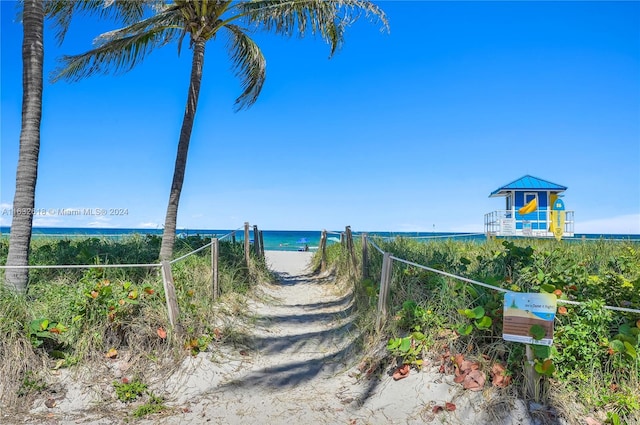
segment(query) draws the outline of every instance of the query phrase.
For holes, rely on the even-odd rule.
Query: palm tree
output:
[[[125,22],[137,21],[142,17],[144,1],[118,0],[112,8],[107,8],[115,1],[111,0],[91,0],[81,1],[53,0],[45,4],[42,0],[25,0],[22,9],[23,35],[22,57],[23,61],[23,90],[22,121],[15,189],[8,255],[6,265],[22,267],[28,265],[29,251],[32,232],[33,216],[40,144],[40,128],[42,109],[44,48],[44,21],[46,13],[57,20],[58,39],[61,43],[72,16],[78,11],[97,13],[104,16],[110,14],[124,18]],[[8,268],[5,273],[5,285],[23,294],[27,290],[28,276],[28,268]]]
[[[44,54],[43,32],[44,22],[44,6],[40,0],[25,0],[23,7],[23,43],[22,47],[23,69],[23,85],[22,124],[20,136],[19,157],[16,176],[16,188],[13,204],[13,215],[11,224],[10,241],[6,266],[26,266],[28,262],[28,257],[31,235],[33,212],[35,204],[35,189],[40,142],[40,126],[42,111],[43,70]],[[28,278],[28,269],[24,268],[6,269],[5,280],[7,285],[20,292],[25,292]]]
[[[63,79],[74,81],[99,73],[119,73],[129,71],[151,51],[170,42],[178,42],[178,54],[184,38],[189,35],[190,47],[193,51],[191,72],[185,110],[179,138],[160,254],[161,260],[169,260],[172,256],[176,233],[178,206],[184,180],[189,145],[196,112],[202,78],[206,43],[221,33],[227,36],[229,53],[236,74],[241,80],[243,91],[234,103],[236,111],[249,107],[256,102],[266,78],[266,62],[260,49],[249,35],[252,30],[261,29],[281,35],[290,36],[294,34],[304,35],[308,32],[320,35],[330,46],[332,56],[342,44],[345,29],[362,15],[380,22],[384,30],[389,27],[384,12],[369,0],[250,0],[242,1],[220,0],[176,0],[171,4],[162,6],[154,15],[124,28],[100,35],[96,40],[98,47],[83,54],[62,57],[62,67],[55,73],[54,80]]]

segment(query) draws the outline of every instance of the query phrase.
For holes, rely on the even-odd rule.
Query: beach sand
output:
[[[246,345],[221,344],[211,351],[186,358],[180,368],[168,377],[160,378],[150,386],[154,393],[164,397],[171,411],[135,423],[148,425],[209,424],[419,424],[423,423],[525,425],[530,423],[524,404],[513,401],[508,408],[502,407],[503,418],[497,419],[488,408],[492,392],[470,392],[453,382],[453,376],[439,373],[437,364],[425,367],[421,373],[414,371],[405,379],[394,381],[391,376],[392,368],[369,378],[356,379],[361,373],[356,366],[360,358],[355,341],[358,333],[352,321],[350,294],[339,294],[334,276],[326,275],[320,276],[310,273],[308,266],[314,253],[308,252],[266,251],[266,262],[279,277],[278,285],[263,284],[260,289],[261,295],[249,302],[251,318],[241,328],[248,338]],[[85,387],[69,384],[65,395],[52,410],[41,405],[35,407],[34,413],[46,414],[53,424],[116,424],[119,420],[102,416],[91,408],[97,401]],[[455,403],[456,410],[433,413],[433,406]]]

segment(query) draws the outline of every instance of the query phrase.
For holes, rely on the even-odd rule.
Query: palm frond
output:
[[[345,29],[363,16],[372,21],[381,23],[381,31],[389,31],[389,26],[386,14],[375,4],[366,0],[257,0],[237,3],[236,8],[249,24],[261,29],[281,35],[290,36],[296,34],[301,37],[308,33],[312,35],[320,35],[331,47],[331,56],[342,46]]]
[[[261,91],[266,78],[266,61],[259,47],[247,34],[245,30],[238,26],[230,24],[224,25],[228,31],[229,37],[227,47],[231,57],[232,63],[232,67],[235,71],[235,75],[241,79],[241,86],[244,92],[235,100],[235,107],[236,111],[247,108],[255,103]]]
[[[48,17],[52,18],[56,29],[56,38],[59,43],[62,42],[68,30],[72,18],[75,14],[80,13],[88,15],[98,16],[104,19],[113,19],[121,21],[125,25],[131,24],[142,19],[146,10],[152,8],[158,4],[158,0],[52,0],[48,0],[45,4],[45,12]]]
[[[152,30],[153,28],[170,27],[183,28],[183,22],[175,6],[171,6],[158,11],[153,15],[147,18],[135,22],[125,27],[103,33],[96,37],[93,41],[94,46],[99,47],[112,41],[129,37],[136,34],[140,34]]]
[[[179,33],[181,28],[175,24],[175,16],[169,15],[158,15],[145,21],[147,25],[137,24],[118,30],[103,34],[98,41],[98,47],[80,55],[65,56],[61,58],[62,65],[53,72],[52,80],[53,82],[63,79],[75,82],[95,74],[120,74],[130,70],[143,60],[153,50],[173,40]],[[154,25],[148,25],[153,21]]]

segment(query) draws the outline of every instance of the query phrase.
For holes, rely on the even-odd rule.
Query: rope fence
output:
[[[205,245],[193,251],[175,259],[170,261],[170,264],[173,264],[182,260],[205,249],[210,247],[212,244],[212,242],[210,242]]]
[[[35,265],[13,266],[0,265],[0,269],[74,269],[107,268],[156,268],[161,267],[161,263],[156,263],[152,264],[96,264],[74,265]]]
[[[431,272],[476,285],[492,290],[504,293],[509,293],[514,292],[507,289],[443,271],[426,266],[394,256],[380,248],[375,242],[363,234],[363,262],[362,266],[364,279],[366,276],[367,262],[367,257],[364,253],[367,245],[370,245],[376,250],[383,255],[383,261],[381,273],[380,290],[380,301],[383,301],[378,307],[378,317],[377,321],[378,329],[380,329],[385,320],[386,312],[386,301],[389,295],[391,279],[392,261],[396,261]],[[629,308],[605,305],[604,308],[610,310],[638,314],[640,314],[640,309]],[[558,304],[580,305],[584,305],[584,302],[568,300],[558,299]]]
[[[166,300],[169,320],[172,327],[179,327],[179,312],[171,268],[172,265],[206,249],[211,247],[211,258],[213,297],[215,299],[219,296],[218,292],[218,279],[219,241],[231,237],[232,243],[236,243],[235,234],[244,228],[245,238],[244,242],[245,248],[245,256],[247,263],[247,267],[249,267],[250,258],[249,247],[249,224],[247,221],[244,226],[231,231],[219,238],[213,237],[210,242],[190,252],[170,261],[163,261],[159,263],[139,264],[81,264],[59,265],[18,265],[14,266],[0,265],[0,270],[13,269],[82,269],[110,268],[112,269],[121,268],[160,268]],[[264,256],[264,250],[262,240],[262,232],[258,230],[257,226],[253,226],[254,238],[254,246],[256,246],[256,254]]]

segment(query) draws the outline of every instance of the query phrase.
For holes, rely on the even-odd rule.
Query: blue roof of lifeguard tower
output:
[[[554,183],[530,175],[526,175],[505,185],[497,189],[490,194],[490,197],[500,196],[505,195],[505,192],[516,190],[549,190],[557,192],[561,192],[567,190],[567,187]]]

